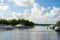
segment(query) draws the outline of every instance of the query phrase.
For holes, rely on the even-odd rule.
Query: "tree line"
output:
[[[21,19],[15,20],[17,19],[8,20],[4,19],[0,19],[0,24],[8,24],[12,25],[23,24],[27,26],[34,26],[34,23],[31,21],[23,19]]]

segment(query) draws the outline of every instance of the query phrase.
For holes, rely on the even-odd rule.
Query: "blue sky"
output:
[[[24,19],[32,21],[35,23],[54,23],[55,24],[59,19],[60,21],[59,17],[60,19],[60,0],[0,0],[0,20],[1,18],[4,19]]]
[[[55,6],[60,8],[60,0],[38,0],[34,1],[36,2],[41,6],[47,7],[51,7]]]

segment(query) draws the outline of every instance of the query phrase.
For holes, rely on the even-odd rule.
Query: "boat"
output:
[[[60,26],[56,26],[58,27],[55,27],[55,31],[58,32],[60,31]]]

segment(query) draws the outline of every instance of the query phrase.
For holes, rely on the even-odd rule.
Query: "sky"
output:
[[[37,23],[41,24],[39,23],[46,24],[44,23],[48,24],[46,23],[52,24],[50,23],[54,24],[58,21],[60,20],[59,17],[60,19],[60,0],[0,0],[0,19],[8,19],[6,20],[11,19],[25,19],[31,21],[35,22],[33,23]]]

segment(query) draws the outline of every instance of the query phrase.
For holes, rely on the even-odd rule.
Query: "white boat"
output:
[[[58,27],[55,27],[55,31],[60,31],[60,26],[56,26]]]

